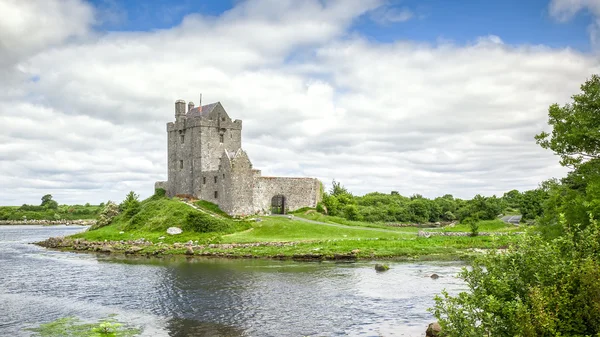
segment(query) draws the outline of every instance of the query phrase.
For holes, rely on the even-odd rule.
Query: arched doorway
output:
[[[274,214],[285,214],[285,205],[286,199],[285,201],[285,196],[281,195],[276,195],[272,198],[271,205],[271,213]]]

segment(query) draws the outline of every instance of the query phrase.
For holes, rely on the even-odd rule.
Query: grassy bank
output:
[[[155,196],[141,202],[139,211],[134,216],[128,216],[123,213],[114,218],[110,225],[75,235],[60,243],[47,245],[54,248],[104,252],[158,255],[182,254],[205,256],[296,258],[323,259],[350,258],[384,258],[448,260],[464,258],[473,254],[475,249],[503,248],[515,239],[513,235],[464,237],[438,236],[428,238],[416,236],[418,229],[413,227],[392,227],[381,224],[359,222],[313,213],[302,216],[321,223],[303,221],[294,217],[261,217],[260,221],[233,219],[225,216],[211,205],[195,203],[196,208],[178,200]],[[481,222],[481,231],[501,233],[514,230],[512,225],[506,225],[501,222]],[[165,234],[168,227],[180,227],[184,233],[176,235]],[[467,230],[458,225],[454,228],[440,229],[458,231]]]

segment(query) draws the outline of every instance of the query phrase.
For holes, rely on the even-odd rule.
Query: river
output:
[[[389,262],[390,270],[379,274],[373,268],[375,261],[349,263],[280,261],[268,260],[186,258],[182,257],[159,259],[118,257],[103,255],[51,251],[28,243],[52,237],[73,234],[84,229],[76,226],[0,226],[0,336],[30,336],[23,329],[68,316],[94,321],[115,313],[119,321],[143,328],[142,336],[372,336],[423,336],[428,323],[435,319],[425,310],[433,304],[433,296],[445,288],[452,294],[464,289],[464,284],[455,277],[462,266],[457,263],[418,262],[414,263]],[[440,275],[439,279],[428,278],[433,273]]]

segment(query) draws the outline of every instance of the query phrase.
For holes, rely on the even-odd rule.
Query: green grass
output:
[[[97,229],[74,235],[73,237],[94,241],[105,241],[136,240],[142,238],[154,242],[162,241],[168,243],[193,241],[208,242],[219,240],[220,235],[250,229],[250,223],[243,221],[238,221],[227,218],[219,218],[197,210],[190,206],[176,199],[154,196],[141,202],[141,210],[129,219],[123,213],[115,217],[110,225]],[[167,235],[166,230],[170,227],[177,227],[182,228],[184,232],[178,235]],[[205,233],[198,230],[198,223],[208,225],[214,232]],[[164,239],[158,240],[164,235]],[[192,223],[189,219],[194,218]]]
[[[515,240],[515,236],[485,237],[438,237],[424,238],[414,236],[410,237],[390,238],[364,238],[329,240],[301,243],[291,246],[268,246],[228,249],[212,248],[204,252],[224,254],[228,256],[291,257],[316,254],[330,257],[340,254],[352,255],[358,258],[398,258],[421,259],[426,258],[436,260],[451,260],[464,258],[473,254],[469,249],[476,248],[482,249],[503,248]]]
[[[144,239],[155,243],[162,242],[169,244],[193,241],[201,245],[208,243],[274,243],[288,242],[292,245],[266,245],[247,247],[215,246],[202,249],[197,254],[238,257],[286,257],[311,256],[330,257],[341,255],[363,258],[422,258],[439,260],[458,259],[474,254],[468,249],[475,248],[495,248],[504,247],[515,240],[515,236],[491,237],[487,236],[467,237],[434,236],[429,238],[418,237],[415,232],[420,229],[411,227],[396,228],[378,224],[364,223],[315,213],[295,215],[334,225],[319,224],[280,217],[262,217],[260,222],[243,221],[212,216],[191,207],[178,200],[158,197],[152,197],[141,202],[141,211],[129,220],[122,215],[117,216],[111,225],[95,230],[74,235],[73,238],[83,238],[89,241],[114,241]],[[207,222],[224,230],[207,233],[200,232],[190,229],[186,219],[190,218],[193,213],[192,218],[201,223]],[[140,253],[152,254],[160,249],[162,255],[186,253],[184,248],[173,246],[165,250],[157,245],[145,247]],[[512,225],[506,225],[500,221],[480,222],[480,231],[510,231]],[[183,228],[184,232],[178,235],[167,235],[166,229],[172,226]],[[218,213],[212,204],[195,203],[200,207],[212,213]],[[466,225],[459,225],[445,230],[460,231],[469,231]]]
[[[351,226],[377,228],[389,230],[396,230],[400,232],[410,232],[417,233],[420,229],[416,227],[395,227],[386,225],[383,223],[374,223],[370,222],[354,221],[346,219],[342,217],[332,216],[325,215],[317,212],[312,212],[305,214],[307,212],[300,212],[296,213],[292,213],[296,216],[308,219],[327,223],[338,224],[349,226]]]
[[[511,224],[508,224],[498,219],[493,220],[478,221],[478,232],[518,232],[523,231],[523,229]],[[448,232],[470,232],[470,226],[465,224],[458,224],[453,227],[445,227],[441,230]]]
[[[379,231],[378,228],[363,228],[356,226],[356,228],[340,228],[331,226],[316,224],[280,217],[263,217],[261,222],[257,222],[252,225],[252,230],[245,231],[224,236],[223,242],[239,243],[252,242],[271,242],[294,241],[321,240],[346,239],[354,239],[391,238],[414,237],[414,234],[403,233],[399,231],[397,233],[386,230]]]

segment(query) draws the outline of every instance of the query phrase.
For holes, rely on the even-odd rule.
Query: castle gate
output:
[[[271,203],[271,213],[274,214],[285,214],[285,196],[281,195],[276,195],[272,198]]]

